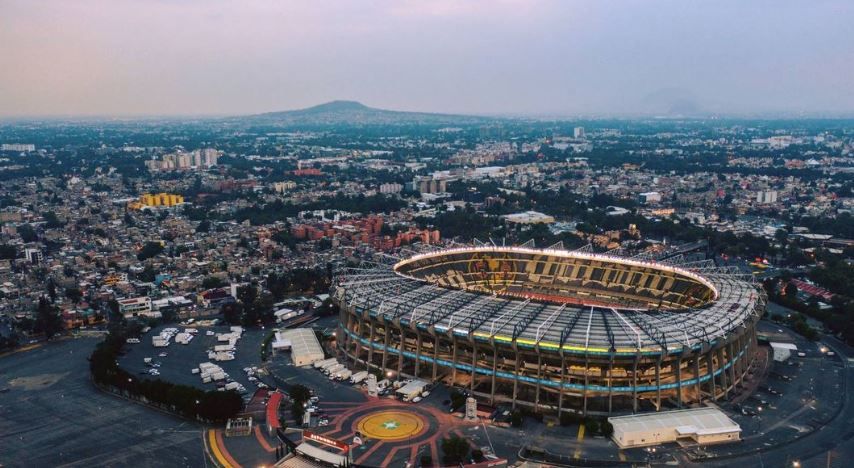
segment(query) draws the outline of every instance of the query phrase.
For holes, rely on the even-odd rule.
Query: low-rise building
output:
[[[151,301],[150,297],[136,297],[132,298],[122,299],[118,301],[119,307],[119,312],[126,318],[137,316],[149,316],[152,314]],[[159,316],[159,312],[157,312],[157,316]]]
[[[742,428],[719,409],[711,407],[611,417],[607,419],[614,429],[612,438],[620,448],[642,447],[675,442],[703,445],[739,441]]]

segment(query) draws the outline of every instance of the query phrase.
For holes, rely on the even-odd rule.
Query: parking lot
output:
[[[250,395],[257,387],[256,383],[249,380],[244,368],[261,365],[260,354],[261,344],[266,334],[267,330],[244,330],[242,337],[237,344],[233,360],[225,361],[214,361],[208,357],[208,351],[218,344],[215,333],[229,333],[229,327],[225,326],[202,327],[197,325],[171,325],[156,327],[140,337],[140,343],[125,345],[126,354],[119,358],[119,363],[122,368],[143,378],[154,379],[159,378],[173,383],[193,386],[205,390],[213,390],[217,388],[214,382],[204,384],[199,374],[193,374],[191,369],[198,368],[200,363],[211,362],[219,366],[235,381],[243,385]],[[172,339],[167,347],[154,347],[151,338],[158,335],[164,328],[172,327],[183,331],[187,328],[198,328],[196,336],[188,345],[181,344]],[[152,358],[152,364],[157,364],[158,376],[149,373],[153,367],[145,363],[145,358]],[[213,336],[208,335],[208,331],[214,332]]]
[[[87,359],[100,337],[65,340],[44,345],[36,349],[6,356],[0,359],[0,388],[10,389],[0,395],[0,466],[42,467],[47,466],[135,466],[139,467],[184,466],[198,467],[207,465],[202,440],[202,427],[198,424],[165,414],[98,391],[90,380]]]

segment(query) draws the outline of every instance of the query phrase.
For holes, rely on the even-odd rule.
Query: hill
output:
[[[279,125],[310,126],[341,125],[399,125],[430,124],[447,125],[484,123],[495,119],[476,116],[397,111],[373,108],[355,101],[338,100],[303,109],[266,113],[242,117],[254,123],[262,123]]]

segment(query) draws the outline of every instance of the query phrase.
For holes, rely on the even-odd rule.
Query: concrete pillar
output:
[[[430,332],[434,341],[432,379],[434,381],[437,379],[438,353],[440,341],[439,337],[432,328]]]
[[[562,349],[560,352],[561,360],[561,374],[560,379],[558,413],[559,417],[562,413],[564,396],[565,387],[566,369],[565,355]]]
[[[608,413],[611,414],[612,412],[612,399],[613,393],[612,395],[613,379],[613,356],[609,356],[607,380],[608,384]]]
[[[391,335],[390,327],[388,322],[384,322],[384,344],[382,360],[382,366],[381,364],[383,374],[386,374],[388,371],[387,367],[387,363],[389,351],[390,333]]]
[[[405,343],[406,339],[405,330],[401,325],[398,328],[400,335],[400,343],[398,349],[398,362],[397,371],[398,379],[402,371],[402,369],[404,360],[404,356],[403,352],[405,348]]]
[[[697,394],[697,401],[701,401],[702,399],[701,387],[700,376],[699,364],[701,355],[697,353],[693,355],[694,373],[695,377],[695,390]]]
[[[369,366],[373,364],[373,358],[374,348],[373,344],[375,341],[375,324],[373,320],[370,320],[369,339],[371,345],[367,347],[368,349],[368,360]]]
[[[661,383],[660,379],[661,359],[660,355],[655,364],[655,371],[656,393],[656,403],[657,411],[661,411]]]
[[[584,386],[582,392],[583,404],[582,413],[585,417],[587,414],[587,402],[588,398],[589,378],[589,355],[585,354],[585,363],[584,382]]]
[[[475,381],[477,374],[475,370],[477,363],[477,345],[475,340],[471,340],[472,349],[471,372],[471,377],[470,388],[473,393],[475,386]]]
[[[683,405],[682,392],[682,383],[681,370],[682,356],[680,353],[680,357],[676,361],[676,379],[677,387],[676,385],[677,397],[677,404],[680,409]]]
[[[417,379],[419,376],[419,371],[421,358],[422,340],[422,336],[420,331],[416,330],[416,337],[417,343],[416,354],[416,358],[414,364],[414,375]]]
[[[493,359],[492,364],[491,389],[490,404],[494,404],[495,400],[496,381],[497,363],[497,349],[495,345],[494,339],[492,339]]]
[[[713,401],[717,401],[717,385],[715,375],[715,371],[716,369],[714,364],[715,350],[710,350],[706,357],[707,361],[707,369],[710,375],[710,388]]]
[[[537,353],[537,382],[535,392],[535,401],[534,403],[535,411],[539,411],[540,390],[541,386],[540,381],[542,378],[542,360],[541,355],[538,348]]]
[[[454,387],[456,385],[457,361],[457,347],[456,338],[452,333],[451,335],[452,359],[452,376],[451,383]]]
[[[514,379],[513,383],[512,406],[515,410],[516,406],[516,402],[517,396],[519,371],[520,359],[519,353],[514,342],[514,349],[516,352],[515,354]]]
[[[638,395],[637,388],[638,382],[637,378],[638,366],[638,362],[640,358],[639,352],[635,357],[634,364],[633,362],[632,383],[633,387],[632,391],[633,399],[633,413],[637,413],[638,409]]]

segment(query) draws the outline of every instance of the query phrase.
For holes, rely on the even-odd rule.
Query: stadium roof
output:
[[[589,248],[572,251],[557,249],[536,250],[519,247],[497,247],[489,245],[470,249],[509,251],[530,251],[552,255],[603,259],[624,264],[676,270],[711,286],[717,299],[704,307],[682,310],[643,310],[617,309],[605,306],[556,304],[443,287],[421,280],[396,274],[391,264],[377,264],[369,268],[348,269],[339,274],[334,285],[336,297],[361,310],[406,325],[488,341],[515,343],[524,346],[584,353],[652,354],[680,350],[684,347],[697,348],[729,334],[759,312],[763,299],[752,282],[752,276],[743,274],[733,269],[716,267],[712,261],[688,262],[681,257],[660,261],[640,255],[628,257],[616,252],[605,254],[590,254]],[[396,264],[400,258],[388,258]]]

